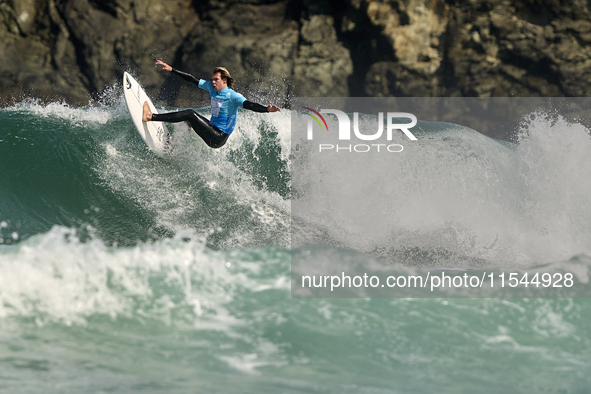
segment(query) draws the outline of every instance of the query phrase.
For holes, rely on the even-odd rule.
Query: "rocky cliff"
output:
[[[175,77],[156,68],[153,59],[158,58],[199,77],[209,78],[211,69],[218,65],[225,65],[236,78],[238,89],[253,99],[285,105],[295,96],[591,96],[591,8],[589,0],[525,0],[518,2],[503,0],[248,0],[0,0],[0,99],[4,102],[21,99],[23,95],[44,99],[60,98],[72,104],[85,104],[119,81],[124,70],[132,71],[161,103],[179,106],[206,105],[205,98]]]

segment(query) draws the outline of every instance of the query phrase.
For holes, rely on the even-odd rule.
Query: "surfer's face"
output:
[[[216,92],[218,92],[226,88],[227,86],[227,80],[221,78],[221,74],[218,72],[219,73],[214,73],[212,76],[212,81],[213,87]]]

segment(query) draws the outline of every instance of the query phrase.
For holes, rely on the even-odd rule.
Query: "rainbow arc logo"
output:
[[[327,123],[322,115],[317,111],[311,108],[307,107],[302,108],[306,110],[311,112],[304,112],[302,113],[311,117],[317,122],[320,127],[321,131],[323,128],[322,124],[323,122],[325,130],[328,131],[328,128]],[[320,120],[322,120],[321,124]]]

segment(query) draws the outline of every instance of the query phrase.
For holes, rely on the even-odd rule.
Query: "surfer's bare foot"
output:
[[[148,102],[146,100],[143,105],[143,110],[142,121],[145,122],[150,121],[152,118],[152,113],[149,106]]]

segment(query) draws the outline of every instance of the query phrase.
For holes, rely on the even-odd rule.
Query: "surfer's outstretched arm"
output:
[[[277,105],[271,104],[267,107],[264,106],[260,104],[252,102],[247,100],[243,104],[243,108],[246,109],[256,112],[264,113],[267,112],[278,112],[281,110],[280,109]]]
[[[162,60],[157,60],[156,63],[158,65],[162,65],[164,70],[175,73],[176,74],[180,76],[187,81],[199,85],[199,79],[196,78],[190,74],[174,69],[173,68],[173,67],[164,62],[160,61]]]

